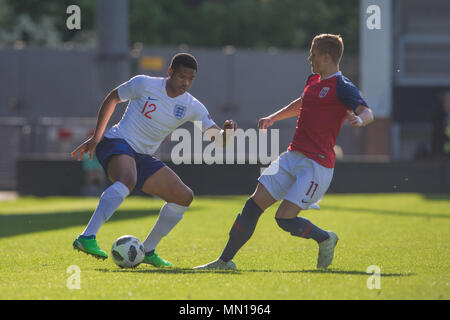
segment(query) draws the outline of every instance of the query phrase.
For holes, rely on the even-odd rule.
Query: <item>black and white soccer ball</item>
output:
[[[140,240],[133,236],[129,235],[125,235],[120,237],[114,242],[112,246],[111,251],[112,258],[115,264],[122,268],[132,268],[137,266],[143,261],[145,254],[143,245]]]

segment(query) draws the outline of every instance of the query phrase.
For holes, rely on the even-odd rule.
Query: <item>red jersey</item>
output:
[[[359,104],[368,106],[357,89],[350,80],[345,77],[339,71],[339,73],[321,81],[319,74],[312,74],[308,79],[302,95],[302,106],[298,116],[296,130],[293,139],[289,145],[288,150],[300,152],[321,165],[328,168],[334,168],[335,162],[335,157],[334,148],[339,131],[346,117],[347,110],[351,110],[355,111]]]

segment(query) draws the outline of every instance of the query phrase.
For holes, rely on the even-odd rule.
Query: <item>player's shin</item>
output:
[[[164,237],[169,233],[182,218],[184,213],[188,208],[187,206],[183,206],[173,203],[165,203],[161,209],[160,214],[156,223],[148,236],[144,242],[144,249],[146,253],[154,251],[156,247],[162,239]]]
[[[98,205],[86,228],[81,235],[86,236],[91,236],[96,235],[101,226],[108,220],[121,204],[125,198],[129,195],[130,191],[123,183],[117,181],[107,188],[102,194]]]
[[[318,243],[328,239],[330,235],[325,231],[313,224],[307,219],[300,217],[296,217],[289,219],[284,219],[276,218],[277,223],[283,230],[291,233],[291,235],[309,239],[311,238],[317,241]]]
[[[252,198],[249,198],[246,203],[241,213],[237,217],[229,234],[229,240],[227,244],[220,257],[220,259],[226,262],[231,260],[240,249],[251,237],[254,232],[255,228],[260,216],[263,212],[253,200]]]

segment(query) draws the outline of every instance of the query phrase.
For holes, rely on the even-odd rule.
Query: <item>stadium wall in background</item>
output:
[[[333,180],[327,193],[380,193],[403,192],[434,193],[450,193],[450,162],[436,161],[396,162],[364,162],[356,161],[337,162]],[[21,195],[50,196],[54,195],[69,196],[78,196],[83,185],[83,172],[81,163],[69,160],[36,160],[28,159],[18,161],[18,184],[17,191]],[[193,191],[197,195],[233,195],[237,194],[248,195],[252,194],[256,186],[262,165],[192,165],[167,163]],[[132,195],[144,195],[141,191],[135,190]]]
[[[399,1],[392,1],[394,28],[392,33],[393,53],[393,64],[391,73],[393,80],[393,107],[391,117],[391,153],[393,159],[418,159],[431,158],[436,156],[433,146],[433,118],[442,106],[439,96],[446,90],[450,90],[450,19],[450,2],[438,0],[425,1],[415,0],[403,0]]]
[[[9,154],[2,154],[0,158],[0,189],[16,189],[16,160],[21,159],[68,159],[72,150],[86,139],[95,126],[96,118],[101,102],[110,90],[136,74],[146,74],[154,76],[166,76],[171,57],[179,51],[188,51],[194,54],[199,62],[199,73],[190,92],[206,105],[216,122],[221,126],[226,119],[235,119],[241,128],[255,128],[258,118],[273,112],[301,95],[305,81],[310,72],[307,51],[275,51],[237,50],[232,47],[220,49],[188,48],[144,48],[136,46],[131,49],[131,57],[128,61],[129,70],[118,68],[117,74],[105,73],[108,63],[111,69],[115,61],[99,59],[96,51],[34,48],[0,50],[0,84],[3,93],[0,97],[0,129],[3,138],[0,147],[9,150]],[[346,124],[341,132],[338,142],[347,157],[364,155],[364,130],[357,130]],[[286,148],[293,136],[296,120],[288,119],[273,126],[280,129],[280,150]],[[343,62],[343,69],[349,78],[358,80],[357,57],[348,55]],[[167,140],[161,147],[158,156],[168,161],[172,144]],[[110,121],[110,126],[119,121],[126,104],[120,104]],[[188,123],[182,127],[192,131],[192,124]]]

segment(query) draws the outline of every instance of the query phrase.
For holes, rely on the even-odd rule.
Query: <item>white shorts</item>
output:
[[[282,199],[287,200],[306,210],[311,205],[321,199],[327,190],[332,180],[334,169],[325,167],[310,159],[298,152],[292,151],[288,151],[283,153],[275,160],[270,165],[257,180],[266,188],[273,198],[278,201]]]

